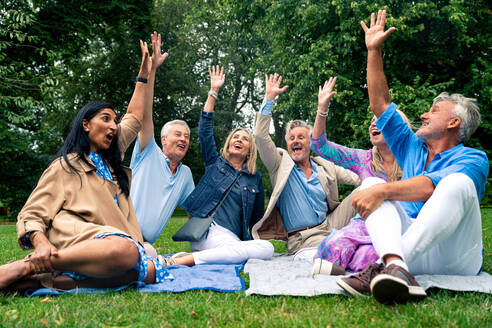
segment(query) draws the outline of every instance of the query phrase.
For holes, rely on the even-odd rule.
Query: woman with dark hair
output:
[[[113,106],[103,102],[93,102],[83,107],[73,121],[72,128],[61,149],[41,176],[37,185],[19,214],[17,226],[19,244],[24,249],[35,249],[23,259],[0,266],[0,291],[20,291],[44,286],[65,289],[80,287],[114,287],[138,280],[147,283],[159,282],[171,276],[157,261],[153,261],[144,254],[142,237],[129,194],[130,184],[129,180],[130,170],[122,165],[122,156],[141,128],[145,106],[151,106],[148,96],[150,87],[146,83],[150,74],[154,74],[167,55],[160,52],[160,35],[154,32],[152,39],[154,56],[150,58],[146,43],[140,41],[142,60],[134,92],[125,115],[119,123]]]
[[[214,106],[220,89],[223,85],[225,80],[224,69],[217,66],[209,70],[211,81],[211,87],[199,123],[199,135],[201,151],[205,166],[205,174],[194,190],[188,197],[182,207],[190,214],[195,217],[206,217],[215,212],[213,221],[206,235],[200,240],[191,243],[192,254],[186,253],[179,253],[170,257],[159,256],[159,262],[165,266],[178,264],[192,266],[196,264],[234,264],[241,263],[251,258],[269,260],[273,254],[273,246],[270,242],[263,240],[251,240],[250,231],[251,227],[262,218],[264,211],[264,190],[261,175],[256,169],[257,150],[253,137],[250,132],[242,128],[237,128],[228,135],[220,156],[217,151],[214,139],[212,125]]]

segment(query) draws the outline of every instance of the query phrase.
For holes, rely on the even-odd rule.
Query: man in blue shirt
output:
[[[176,207],[181,205],[194,188],[194,184],[190,169],[181,162],[187,151],[189,146],[190,130],[186,122],[179,120],[167,122],[161,130],[162,151],[154,140],[154,126],[152,117],[153,87],[152,91],[146,98],[144,117],[142,123],[142,129],[139,133],[134,148],[130,166],[132,170],[132,183],[130,194],[145,242],[144,247],[147,254],[154,257],[158,255],[152,244],[160,235],[167,224]],[[152,67],[148,82],[153,86],[155,79],[156,67]],[[160,40],[153,39],[153,47],[160,46]],[[161,57],[160,64],[167,56],[167,52]]]
[[[338,281],[339,285],[352,295],[371,294],[381,303],[403,302],[426,298],[425,290],[414,280],[413,274],[477,275],[482,267],[483,251],[479,202],[483,195],[489,167],[485,152],[463,146],[480,123],[480,115],[475,100],[461,95],[442,93],[436,97],[430,110],[421,116],[422,125],[416,133],[412,132],[396,112],[396,105],[391,103],[382,63],[382,43],[395,29],[384,30],[386,12],[379,10],[377,19],[372,13],[370,29],[362,22],[368,51],[367,82],[371,108],[378,119],[376,123],[403,171],[402,181],[386,183],[373,177],[364,181],[360,192],[353,197],[353,204],[357,211],[366,222],[366,226],[374,246],[380,257],[380,263],[375,263],[359,274]]]
[[[339,229],[347,224],[351,218],[356,215],[351,205],[351,197],[347,197],[340,203],[338,199],[338,184],[359,185],[359,179],[354,173],[319,157],[310,157],[310,138],[311,128],[305,121],[297,120],[289,122],[286,132],[287,151],[276,147],[269,134],[274,99],[288,88],[280,86],[282,78],[275,74],[266,77],[266,92],[263,104],[256,118],[255,127],[255,134],[256,142],[260,156],[268,171],[272,182],[273,190],[264,216],[252,229],[252,235],[254,239],[269,239],[286,240],[287,249],[291,254],[303,249],[318,246],[322,239],[328,235],[332,228]]]

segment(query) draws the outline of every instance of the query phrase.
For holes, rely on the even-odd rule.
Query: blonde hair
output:
[[[382,156],[377,146],[373,146],[372,151],[371,169],[374,173],[378,174],[385,173],[384,165]],[[387,182],[391,182],[400,180],[402,176],[402,171],[395,158],[390,174],[387,177]],[[412,130],[413,128],[410,121],[406,115],[401,111],[397,109],[396,111],[409,126]]]
[[[246,166],[249,172],[254,175],[256,172],[257,150],[254,138],[252,134],[247,130],[243,128],[237,128],[230,132],[225,142],[224,146],[221,151],[221,154],[223,158],[229,161],[230,157],[229,148],[230,142],[234,134],[239,131],[243,131],[247,133],[249,138],[249,150],[248,154],[246,158]]]

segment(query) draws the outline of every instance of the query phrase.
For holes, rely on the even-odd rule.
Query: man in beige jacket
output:
[[[263,218],[253,226],[252,235],[254,239],[271,239],[287,241],[286,245],[288,250],[292,254],[303,248],[317,246],[325,236],[329,234],[332,228],[338,229],[346,225],[356,213],[351,204],[352,194],[340,203],[338,199],[338,183],[358,186],[360,182],[356,174],[319,157],[310,158],[310,139],[311,127],[305,121],[297,120],[289,122],[286,131],[287,150],[276,147],[269,134],[271,119],[271,113],[275,98],[286,90],[288,86],[280,87],[282,76],[275,75],[266,76],[266,91],[265,98],[256,119],[254,132],[260,156],[269,173],[273,188],[272,194]]]

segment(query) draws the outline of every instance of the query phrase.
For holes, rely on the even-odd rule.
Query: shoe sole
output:
[[[351,295],[354,296],[359,297],[363,297],[365,298],[370,296],[359,292],[352,287],[346,283],[341,279],[340,279],[335,282],[339,285],[339,286]]]
[[[425,299],[427,296],[425,289],[419,286],[410,286],[402,279],[386,274],[381,274],[372,279],[370,286],[372,294],[377,301],[383,304],[404,303],[411,301],[419,301]]]

